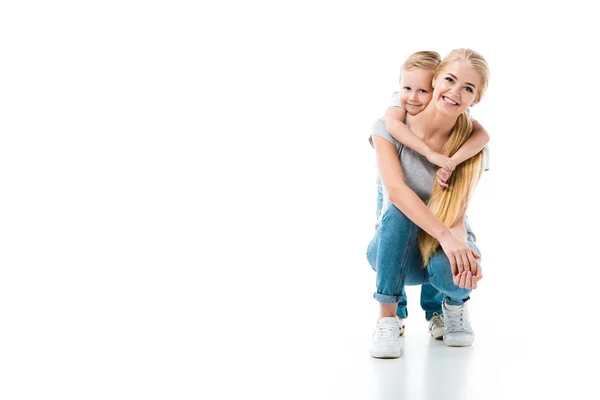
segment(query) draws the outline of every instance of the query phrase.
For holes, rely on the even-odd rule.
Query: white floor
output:
[[[498,268],[489,267],[486,284],[473,294],[469,308],[477,338],[470,348],[448,348],[440,341],[431,340],[419,303],[419,288],[408,287],[409,310],[402,357],[395,360],[380,360],[369,357],[370,336],[377,317],[377,302],[372,298],[373,274],[369,269],[319,270],[299,257],[299,264],[286,269],[285,280],[272,269],[268,275],[280,281],[278,286],[267,280],[235,278],[235,289],[227,296],[220,293],[224,280],[199,280],[192,273],[200,269],[175,269],[168,273],[120,274],[119,278],[90,286],[69,287],[72,280],[62,283],[38,278],[33,290],[8,294],[12,306],[1,308],[0,351],[0,398],[5,399],[203,399],[275,399],[280,400],[361,399],[461,399],[597,399],[597,318],[588,311],[594,303],[582,296],[597,293],[583,287],[538,280],[535,286],[526,274],[524,282],[533,289],[523,291],[518,282],[507,290]],[[570,294],[553,300],[546,287],[565,288],[556,294]],[[291,276],[304,265],[315,269]]]
[[[526,369],[531,356],[527,344],[515,336],[507,335],[502,346],[498,344],[500,338],[491,332],[489,328],[478,324],[476,331],[477,336],[475,345],[465,348],[449,348],[441,341],[434,340],[427,334],[427,325],[418,314],[406,320],[407,329],[403,339],[403,355],[397,360],[382,360],[370,358],[366,352],[368,345],[366,339],[361,352],[356,350],[354,358],[337,376],[340,382],[347,378],[347,394],[352,398],[391,399],[405,398],[410,399],[464,399],[517,398],[520,391],[527,387]]]
[[[389,360],[374,359],[369,356],[370,336],[376,319],[375,308],[357,309],[353,319],[347,310],[342,317],[323,318],[313,313],[302,314],[283,319],[274,319],[267,334],[273,335],[266,340],[254,334],[249,334],[261,344],[249,358],[246,353],[240,363],[232,359],[227,365],[237,364],[236,376],[243,377],[239,385],[230,386],[227,398],[258,393],[264,398],[299,399],[448,399],[467,400],[472,399],[595,398],[594,379],[596,369],[595,362],[585,368],[586,358],[593,362],[594,358],[589,352],[596,350],[577,327],[561,324],[568,321],[546,318],[542,312],[527,318],[530,323],[515,318],[519,323],[512,325],[508,313],[501,314],[502,307],[478,304],[472,300],[471,315],[476,333],[476,340],[473,346],[465,348],[451,348],[429,336],[426,322],[418,305],[418,288],[409,288],[409,317],[406,321],[406,332],[403,338],[403,353],[400,358]],[[545,334],[535,334],[534,327],[546,329]],[[309,318],[323,319],[317,323]],[[493,310],[484,314],[484,309]]]

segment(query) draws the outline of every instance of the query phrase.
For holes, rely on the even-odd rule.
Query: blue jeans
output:
[[[421,307],[425,312],[425,316],[427,320],[431,319],[434,313],[442,314],[441,304],[443,299],[441,293],[434,287],[427,283],[423,283],[421,289],[421,296],[420,303]],[[403,287],[398,303],[397,315],[402,318],[407,318],[408,314],[407,303],[407,297]],[[382,185],[378,181],[377,190],[377,198],[376,215],[378,219],[382,210],[383,200]],[[371,263],[371,264],[375,270],[375,263]]]
[[[423,285],[421,292],[421,305],[426,313],[426,318],[430,319],[434,312],[442,314],[441,302],[444,298],[448,304],[460,305],[469,299],[470,289],[460,288],[454,284],[449,260],[441,249],[432,256],[426,268],[422,268],[421,255],[418,248],[417,237],[420,228],[404,215],[395,205],[391,204],[385,212],[374,237],[369,244],[367,251],[367,259],[377,274],[376,283],[377,291],[373,297],[378,301],[384,303],[399,303],[397,315],[404,318],[407,316],[406,305],[405,285]],[[470,237],[467,242],[480,256],[480,251]]]

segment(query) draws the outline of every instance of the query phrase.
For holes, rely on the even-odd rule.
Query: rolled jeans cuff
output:
[[[470,300],[470,296],[467,296],[465,299],[461,300],[454,300],[448,297],[445,298],[446,304],[456,306],[460,306],[462,305],[469,300]]]
[[[378,293],[374,293],[373,297],[379,302],[382,303],[387,303],[389,304],[394,303],[398,303],[399,301],[401,296],[396,296],[386,295]]]

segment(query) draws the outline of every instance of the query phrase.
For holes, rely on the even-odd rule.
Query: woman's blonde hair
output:
[[[450,227],[462,222],[471,196],[483,171],[485,163],[485,157],[483,149],[473,157],[458,165],[452,174],[448,182],[449,188],[443,189],[434,181],[432,193],[427,206],[441,222]],[[435,76],[439,75],[447,65],[454,61],[461,60],[471,65],[480,74],[480,82],[477,86],[476,103],[483,97],[489,81],[489,71],[487,63],[481,55],[469,49],[458,49],[452,51],[439,65],[435,72]],[[464,111],[459,116],[441,153],[448,157],[453,156],[472,134],[472,124],[468,112]],[[439,247],[439,242],[424,231],[420,230],[418,241],[424,267],[428,264],[429,260]]]

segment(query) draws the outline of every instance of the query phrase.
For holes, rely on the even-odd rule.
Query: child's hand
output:
[[[438,183],[441,187],[446,188],[450,186],[446,183],[450,177],[452,172],[450,172],[443,168],[441,168],[437,170],[436,175],[436,179]]]
[[[451,173],[455,169],[456,165],[455,161],[450,158],[433,151],[431,151],[427,154],[427,158],[429,162],[438,166],[446,170]]]

